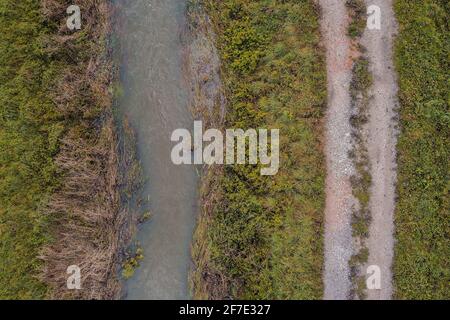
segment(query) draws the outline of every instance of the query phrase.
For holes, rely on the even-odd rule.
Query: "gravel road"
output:
[[[347,29],[349,20],[344,0],[319,0],[322,10],[322,19],[321,24],[323,38],[327,59],[328,95],[328,106],[326,118],[326,142],[325,151],[327,159],[327,165],[325,223],[325,257],[324,280],[324,300],[341,300],[349,298],[351,286],[350,273],[348,262],[353,253],[352,233],[351,228],[352,206],[356,203],[351,190],[350,178],[354,172],[352,161],[348,155],[352,145],[350,120],[351,112],[351,100],[349,89],[352,73],[352,63],[350,42],[347,36]]]
[[[348,156],[348,151],[352,149],[350,117],[351,113],[351,100],[349,90],[352,73],[352,62],[353,50],[347,35],[349,19],[344,0],[319,0],[322,10],[322,35],[327,54],[328,98],[328,107],[326,123],[327,189],[325,216],[325,244],[324,299],[349,299],[351,287],[349,260],[355,250],[351,227],[352,206],[357,204],[352,194],[350,179],[355,170],[352,161]],[[372,182],[369,207],[372,218],[367,245],[369,252],[368,264],[363,267],[363,273],[368,266],[375,265],[381,269],[381,289],[367,290],[367,299],[390,299],[392,295],[392,267],[394,240],[393,235],[394,230],[393,217],[395,206],[396,160],[396,140],[397,134],[396,123],[397,94],[398,88],[393,63],[393,41],[397,28],[392,7],[392,0],[365,0],[366,6],[375,5],[381,9],[381,30],[365,30],[360,43],[368,50],[365,54],[370,64],[369,70],[373,77],[373,84],[369,91],[370,98],[369,107],[369,121],[364,130],[367,136],[367,147],[371,170]]]
[[[366,0],[366,6],[375,5],[381,8],[381,30],[372,30],[366,29],[360,42],[367,50],[366,55],[370,62],[369,70],[373,77],[373,85],[369,92],[371,99],[369,105],[369,122],[367,126],[368,134],[367,147],[371,166],[372,186],[370,192],[370,198],[369,207],[372,217],[367,244],[369,251],[369,258],[367,266],[376,265],[381,269],[381,290],[367,290],[367,299],[390,299],[392,295],[392,275],[391,268],[393,257],[394,238],[393,234],[394,230],[393,217],[395,206],[396,160],[396,138],[397,134],[396,125],[397,93],[398,89],[396,76],[393,64],[393,41],[397,27],[392,7],[392,0]]]

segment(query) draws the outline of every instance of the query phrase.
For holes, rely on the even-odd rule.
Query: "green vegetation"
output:
[[[140,265],[140,261],[144,258],[143,251],[141,247],[137,247],[136,252],[130,255],[125,261],[122,266],[122,275],[125,279],[129,279],[130,278],[134,275],[135,271],[139,266]]]
[[[105,46],[108,33],[109,10],[106,2],[85,1],[80,5],[84,15],[82,30],[73,33],[65,29],[67,2],[62,0],[30,0],[24,1],[0,0],[0,138],[0,299],[78,298],[105,299],[117,297],[120,288],[115,274],[120,262],[120,255],[126,239],[127,212],[121,209],[118,185],[128,188],[129,176],[118,172],[119,164],[132,165],[133,156],[118,151],[122,144],[118,141],[112,114],[112,89],[113,69]],[[88,272],[82,272],[82,290],[68,292],[66,287],[67,267],[75,263]]]
[[[363,0],[347,0],[346,5],[349,10],[349,14],[351,19],[351,21],[349,25],[348,34],[351,38],[356,38],[361,37],[363,33],[366,26],[366,6]]]
[[[448,76],[450,35],[448,21],[450,10],[450,3],[445,0],[396,0],[395,9],[400,28],[396,46],[396,67],[399,75],[400,93],[400,110],[401,132],[398,145],[398,201],[396,215],[396,243],[394,273],[396,289],[396,297],[402,299],[450,299],[450,263],[449,170],[450,151],[449,146],[449,80]]]
[[[325,167],[321,145],[322,119],[326,101],[326,75],[323,55],[318,46],[319,40],[318,10],[313,1],[305,0],[276,1],[272,0],[249,1],[243,0],[226,0],[222,1],[201,1],[212,20],[217,34],[217,46],[223,62],[223,79],[228,101],[225,127],[230,128],[280,128],[280,172],[274,177],[260,176],[259,168],[250,165],[230,166],[212,169],[204,179],[203,196],[203,210],[196,233],[193,253],[196,266],[192,276],[194,294],[196,298],[279,299],[320,299],[322,294],[324,181]]]
[[[51,192],[55,190],[59,182],[53,158],[58,150],[58,140],[64,127],[56,109],[50,98],[49,90],[58,70],[57,65],[50,60],[43,47],[43,37],[49,33],[49,28],[43,22],[43,18],[40,12],[40,1],[26,1],[0,0],[0,86],[0,299],[9,298],[42,298],[46,293],[46,286],[36,279],[40,265],[36,257],[39,249],[46,242],[46,220],[39,212]]]
[[[366,139],[363,133],[363,126],[367,123],[369,115],[368,110],[370,97],[368,91],[372,83],[372,76],[369,71],[369,62],[365,57],[360,57],[354,62],[352,79],[350,92],[351,94],[354,113],[351,118],[352,134],[355,143],[350,155],[353,160],[356,172],[351,179],[353,196],[358,200],[359,208],[353,208],[352,221],[352,229],[353,237],[358,239],[358,247],[355,253],[349,262],[353,284],[353,295],[355,295],[360,299],[365,299],[365,275],[361,268],[367,261],[369,256],[369,251],[365,242],[369,236],[369,230],[371,219],[371,215],[369,207],[370,193],[370,187],[372,182],[372,178],[370,172],[370,165],[367,148]]]
[[[353,77],[351,85],[351,94],[353,103],[356,110],[350,120],[353,128],[352,135],[355,141],[355,147],[351,154],[354,161],[357,174],[352,179],[353,194],[358,201],[360,208],[353,218],[353,236],[363,238],[367,238],[370,218],[369,205],[369,199],[370,195],[369,190],[371,183],[370,166],[367,151],[367,147],[362,132],[363,126],[368,122],[368,108],[369,98],[368,90],[372,83],[372,77],[368,69],[368,62],[365,58],[361,57],[355,61],[353,69]]]

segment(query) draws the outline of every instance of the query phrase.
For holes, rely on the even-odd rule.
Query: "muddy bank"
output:
[[[203,120],[204,130],[214,128],[223,130],[226,111],[226,100],[221,77],[221,63],[218,52],[215,46],[216,37],[211,20],[205,11],[202,0],[190,0],[187,12],[188,28],[185,39],[187,52],[185,58],[186,71],[191,84],[191,99],[192,111],[196,118]],[[213,283],[215,293],[209,296],[205,293],[211,290],[205,284],[205,273],[203,268],[208,264],[209,256],[206,232],[212,213],[220,198],[219,193],[220,184],[217,179],[223,174],[223,167],[219,165],[203,167],[200,190],[200,210],[192,246],[193,267],[190,273],[190,285],[194,299],[217,299],[221,297],[219,293],[222,289],[222,283]]]

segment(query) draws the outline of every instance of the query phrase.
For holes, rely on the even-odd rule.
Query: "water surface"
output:
[[[150,221],[140,227],[137,238],[144,252],[145,257],[135,274],[126,284],[129,299],[189,299],[188,284],[188,272],[190,265],[190,247],[197,210],[197,175],[194,166],[174,166],[169,158],[173,143],[169,140],[173,130],[179,128],[193,128],[193,122],[188,103],[189,99],[189,89],[183,78],[181,32],[185,27],[185,0],[117,0],[118,29],[117,36],[118,43],[121,48],[121,80],[124,91],[123,97],[119,100],[119,110],[127,116],[137,135],[137,149],[146,182],[143,189],[143,197],[149,200],[149,208],[153,216]]]

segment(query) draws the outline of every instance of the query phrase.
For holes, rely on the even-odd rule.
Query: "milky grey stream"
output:
[[[143,197],[149,200],[149,208],[152,214],[151,220],[140,227],[137,237],[145,256],[134,276],[126,283],[127,299],[189,299],[188,280],[188,273],[190,265],[190,246],[197,213],[197,200],[198,178],[194,166],[176,166],[171,163],[170,153],[174,143],[170,141],[172,130],[179,128],[193,128],[193,122],[189,107],[189,86],[183,78],[183,48],[180,36],[186,25],[185,17],[186,1],[182,0],[116,0],[116,5],[119,24],[116,36],[121,52],[120,66],[123,95],[118,102],[119,111],[127,116],[137,135],[137,149],[145,181],[143,189]]]

